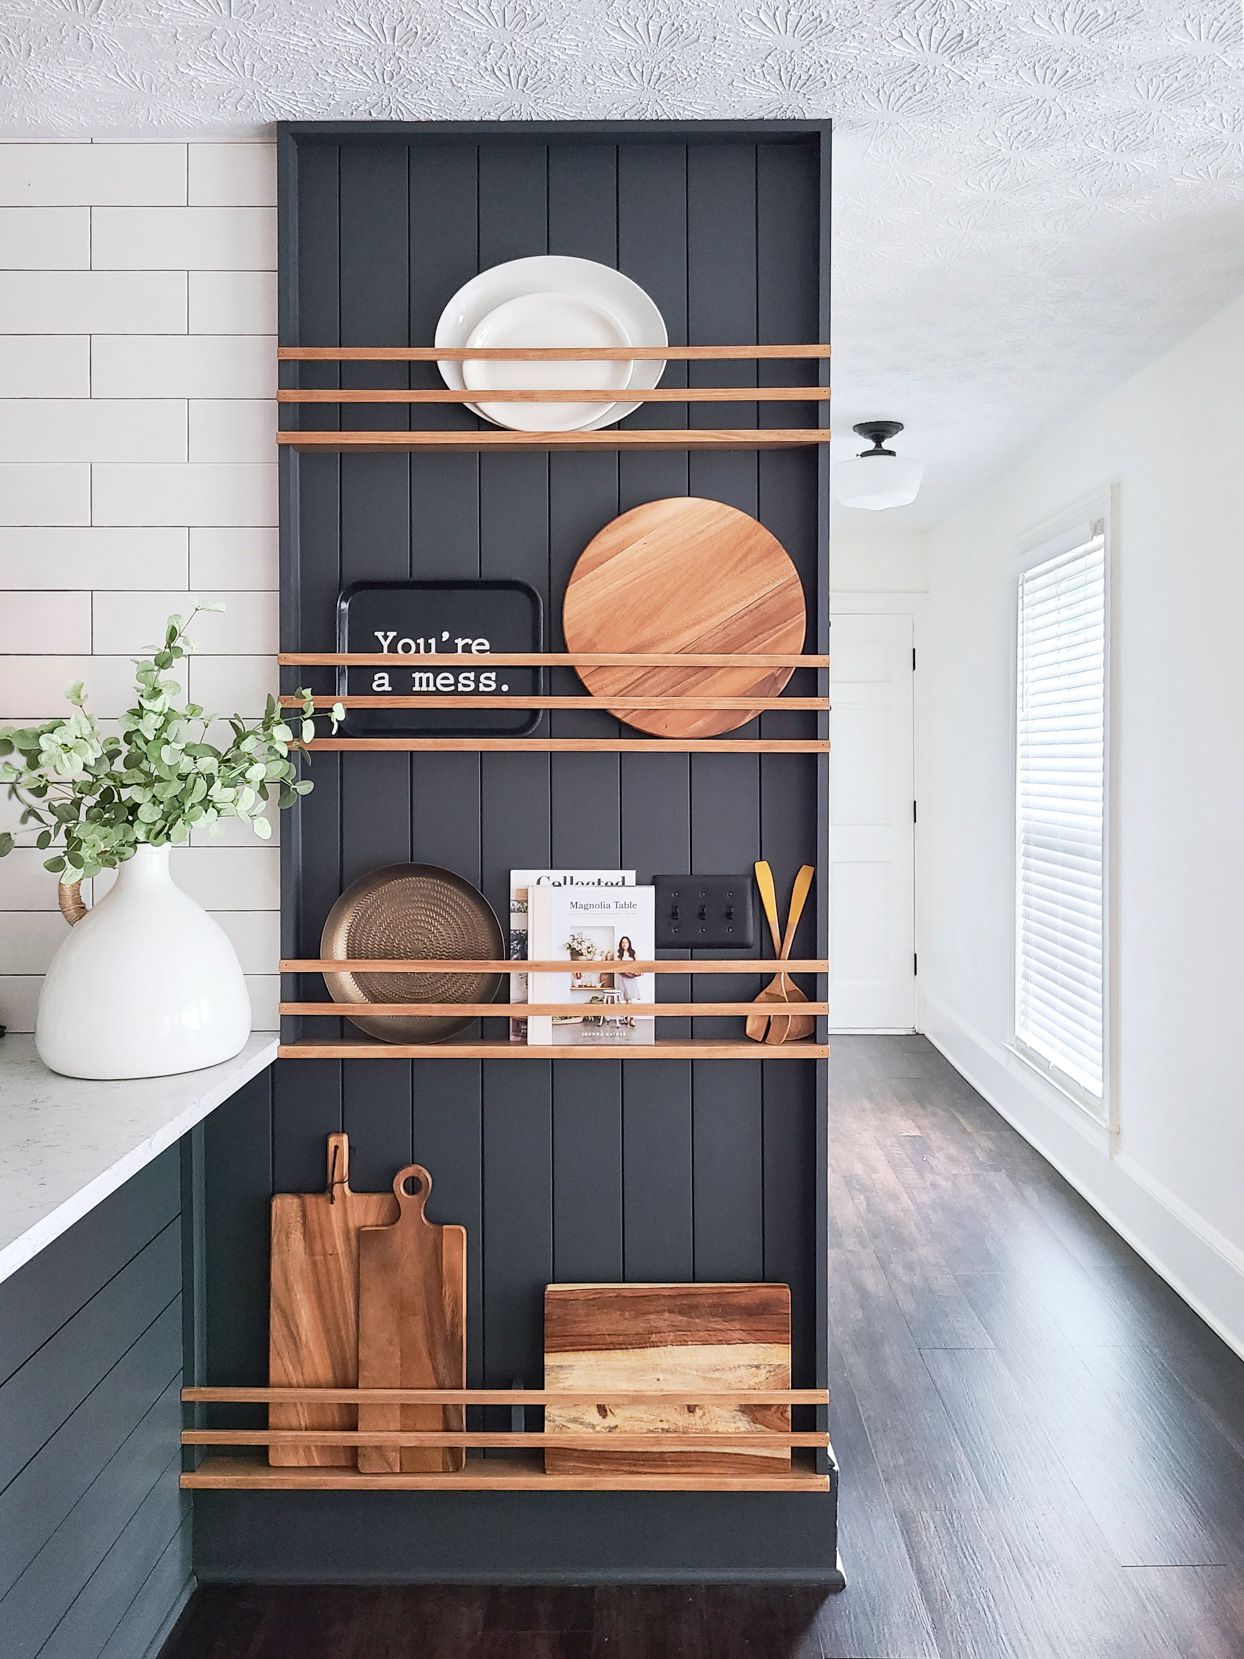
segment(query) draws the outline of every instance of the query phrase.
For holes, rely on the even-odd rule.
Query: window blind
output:
[[[1106,669],[1105,535],[1096,532],[1073,547],[1033,565],[1019,583],[1016,748],[1016,904],[1015,1029],[1017,1041],[1043,1068],[1099,1109],[1103,1098],[1105,1019],[1104,865]]]

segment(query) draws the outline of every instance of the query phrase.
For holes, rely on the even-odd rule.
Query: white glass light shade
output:
[[[901,456],[865,454],[836,465],[832,471],[832,479],[838,499],[845,506],[870,510],[878,510],[905,505],[915,500],[925,471],[923,462]]]

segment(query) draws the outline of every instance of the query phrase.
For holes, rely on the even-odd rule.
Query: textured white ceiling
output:
[[[1240,0],[753,0],[176,0],[7,0],[0,26],[0,132],[63,135],[253,131],[278,118],[628,118],[830,115],[835,121],[835,429],[869,415],[907,420],[907,448],[930,463],[922,498],[887,522],[930,523],[965,499],[1040,430],[1124,378],[1244,288],[1244,90]]]

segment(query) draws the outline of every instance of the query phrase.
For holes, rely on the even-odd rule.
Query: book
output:
[[[530,960],[566,961],[565,972],[529,974],[529,1002],[572,1004],[583,1011],[560,1015],[531,1015],[526,1022],[528,1044],[576,1046],[650,1044],[655,1040],[655,1019],[628,1012],[634,1004],[655,1002],[655,975],[634,973],[627,963],[654,959],[654,888],[650,886],[596,887],[580,886],[536,887],[529,892],[528,939]]]
[[[529,869],[511,871],[508,955],[513,962],[528,960],[528,893],[534,887],[605,887],[634,886],[635,870],[594,870]],[[528,1001],[528,977],[525,972],[510,975],[510,1003],[520,1004]],[[526,1018],[515,1016],[510,1019],[510,1039],[522,1042],[527,1040]]]

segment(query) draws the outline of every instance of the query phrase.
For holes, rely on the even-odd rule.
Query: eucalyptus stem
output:
[[[66,690],[73,713],[35,727],[0,727],[0,782],[21,808],[20,827],[35,827],[32,841],[20,843],[11,831],[0,832],[0,857],[22,844],[53,852],[44,865],[65,884],[86,879],[126,861],[140,845],[182,845],[197,828],[217,836],[226,818],[247,820],[260,840],[272,836],[266,810],[273,797],[281,810],[312,790],[312,781],[299,777],[297,756],[315,734],[314,701],[306,687],[296,691],[301,712],[297,735],[272,695],[258,721],[228,715],[229,741],[217,746],[206,739],[219,718],[193,702],[181,702],[182,686],[167,673],[193,651],[187,630],[201,612],[224,610],[222,604],[195,605],[188,618],[169,617],[160,649],[136,660],[135,701],[119,721],[119,734],[103,735],[79,681]],[[332,731],[345,716],[341,704],[329,711]]]

